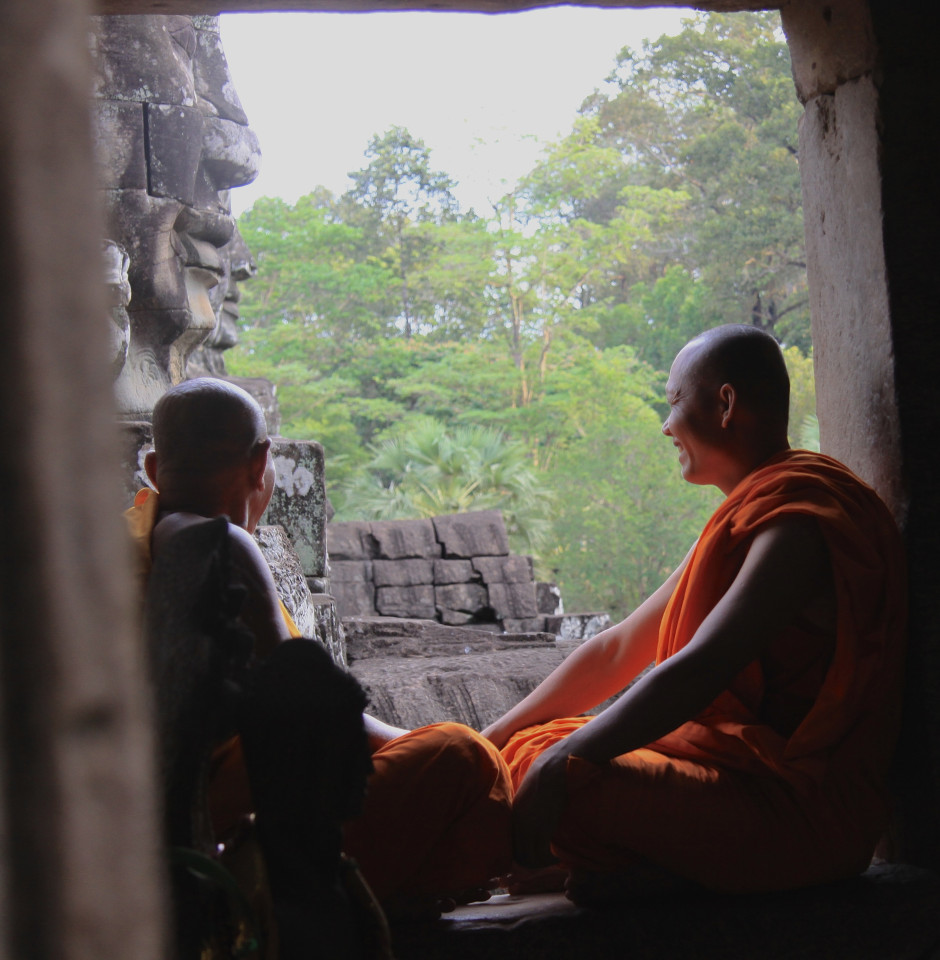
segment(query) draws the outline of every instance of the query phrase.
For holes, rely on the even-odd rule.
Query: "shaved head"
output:
[[[184,483],[209,481],[221,474],[247,462],[267,438],[265,421],[260,406],[247,392],[231,383],[210,378],[199,378],[178,384],[162,396],[154,407],[153,420],[153,438],[163,482]]]
[[[684,349],[692,351],[694,375],[703,382],[718,386],[727,383],[732,385],[745,405],[771,424],[785,430],[789,416],[789,377],[780,347],[774,337],[752,326],[735,324],[714,328],[693,339]]]

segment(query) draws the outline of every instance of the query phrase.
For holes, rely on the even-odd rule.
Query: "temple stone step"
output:
[[[434,923],[403,925],[393,929],[393,947],[397,960],[568,960],[572,958],[650,960],[884,960],[936,960],[940,957],[940,874],[907,865],[878,864],[855,880],[785,893],[738,896],[699,894],[642,897],[607,910],[577,908],[558,893],[520,897],[498,896],[488,902],[461,907]]]
[[[350,668],[369,696],[369,711],[380,719],[397,726],[412,728],[440,721],[458,721],[480,730],[516,704],[556,667],[576,644],[558,644],[552,634],[510,634],[446,625],[433,621],[413,619],[359,617],[342,620]]]

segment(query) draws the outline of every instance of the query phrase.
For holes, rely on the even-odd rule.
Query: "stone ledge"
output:
[[[498,960],[513,956],[527,960],[632,958],[636,960],[674,960],[693,956],[697,960],[891,960],[938,960],[940,956],[940,875],[911,866],[880,864],[852,881],[784,893],[730,897],[706,894],[638,898],[605,911],[577,908],[558,893],[523,897],[497,896],[487,903],[464,906],[433,924],[397,926],[392,934],[396,960]]]

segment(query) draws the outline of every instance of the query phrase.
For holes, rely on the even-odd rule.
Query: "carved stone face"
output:
[[[202,345],[189,356],[185,374],[188,379],[204,376],[227,376],[223,354],[238,342],[239,301],[241,296],[239,283],[254,276],[257,267],[240,233],[236,227],[231,240],[220,251],[223,272],[221,280],[210,292],[210,299],[216,318],[216,325]]]
[[[108,237],[129,252],[132,297],[128,308],[131,330],[127,359],[115,385],[120,414],[131,419],[149,419],[154,403],[169,386],[184,379],[187,357],[217,330],[217,317],[213,302],[225,300],[219,284],[229,284],[222,252],[235,235],[228,199],[229,188],[251,182],[259,172],[259,145],[235,93],[219,38],[217,17],[133,15],[93,17],[92,48],[96,63],[95,104],[100,177],[108,220]]]

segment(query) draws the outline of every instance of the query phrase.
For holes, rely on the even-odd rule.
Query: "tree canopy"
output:
[[[586,96],[568,134],[546,147],[534,168],[484,216],[459,210],[449,175],[436,169],[425,143],[399,126],[372,137],[347,192],[339,197],[320,187],[293,204],[265,197],[241,218],[239,226],[258,263],[258,277],[243,288],[243,339],[228,364],[235,374],[267,377],[277,383],[285,435],[322,441],[327,455],[328,490],[344,518],[406,516],[499,506],[507,516],[517,549],[535,553],[543,575],[557,577],[570,606],[624,613],[654,589],[685,552],[717,498],[715,493],[682,483],[671,447],[660,435],[663,384],[673,356],[690,337],[721,322],[752,323],[773,333],[783,344],[793,383],[791,431],[795,442],[817,443],[797,146],[798,102],[777,14],[692,15],[680,34],[621,51],[608,77]]]

